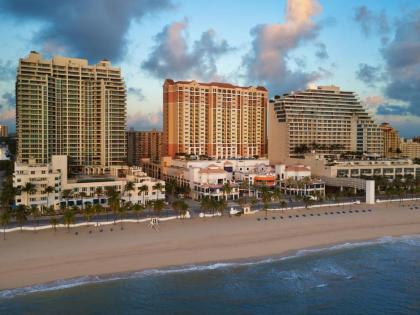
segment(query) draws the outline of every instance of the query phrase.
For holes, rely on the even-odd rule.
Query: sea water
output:
[[[257,260],[186,266],[161,270],[149,270],[140,272],[103,277],[84,277],[13,290],[0,291],[0,314],[382,314],[420,314],[420,236],[405,236],[395,238],[387,237],[372,241],[338,245],[323,249],[299,251],[292,256],[266,258]]]

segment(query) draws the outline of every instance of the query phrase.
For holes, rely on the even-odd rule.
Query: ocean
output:
[[[402,237],[385,237],[377,240],[358,243],[336,245],[331,247],[313,250],[302,250],[290,256],[224,263],[186,266],[161,270],[153,270],[103,277],[85,277],[19,289],[0,291],[0,314],[202,314],[387,314],[420,314],[420,236],[406,236]]]

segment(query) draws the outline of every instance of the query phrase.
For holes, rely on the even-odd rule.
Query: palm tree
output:
[[[21,231],[22,233],[23,229],[23,224],[27,221],[27,217],[28,211],[26,206],[24,205],[20,205],[16,208],[15,213],[15,218],[19,225],[20,225]]]
[[[106,187],[105,188],[105,195],[107,196],[107,200],[108,208],[111,208],[112,211],[112,205],[115,201],[115,200],[117,193],[116,188],[113,186],[108,186]],[[107,207],[105,210],[106,214],[106,220],[108,221],[108,211]],[[114,225],[115,223],[115,216],[114,218]]]
[[[93,206],[93,211],[96,215],[96,218],[97,224],[95,225],[99,226],[99,217],[101,213],[102,213],[104,209],[103,206],[98,203]]]
[[[140,186],[138,190],[140,194],[141,193],[142,194],[143,204],[143,205],[147,204],[145,202],[145,192],[148,192],[149,189],[147,185],[144,185]]]
[[[186,214],[189,208],[188,204],[183,200],[180,200],[180,206],[179,204],[180,212],[181,217],[185,217]]]
[[[174,196],[173,195],[176,190],[176,181],[174,179],[170,179],[165,181],[165,189],[166,193],[170,195],[170,196]]]
[[[201,200],[200,203],[200,207],[203,212],[206,213],[206,211],[210,210],[211,204],[210,205],[210,200],[208,196],[204,196]]]
[[[303,189],[304,187],[304,193],[306,196],[307,192],[307,187],[310,183],[311,182],[310,177],[306,176],[305,176],[300,182],[302,186]]]
[[[178,217],[179,217],[180,209],[180,204],[181,200],[176,200],[172,202],[171,205],[172,209],[173,209],[177,216]]]
[[[257,203],[258,201],[256,197],[254,196],[250,199],[251,207],[254,207]]]
[[[79,193],[80,199],[81,197],[82,205],[82,212],[84,209],[84,199],[87,195],[86,192],[83,191]]]
[[[136,213],[137,221],[138,223],[139,221],[139,213],[144,210],[145,210],[145,206],[142,204],[137,203],[132,206],[132,210]]]
[[[264,186],[260,188],[261,194],[261,198],[263,203],[263,207],[265,211],[267,217],[268,211],[268,207],[270,200],[271,202],[272,195],[269,189],[265,186]]]
[[[130,208],[130,204],[132,203],[123,203],[123,205],[118,207],[117,210],[120,217],[121,230],[123,230],[123,221],[124,215]]]
[[[273,190],[272,195],[272,197],[279,202],[280,202],[283,197],[282,191],[277,187]]]
[[[288,204],[287,203],[285,200],[282,200],[280,203],[280,205],[282,209],[286,208]]]
[[[130,181],[128,181],[125,186],[124,191],[127,192],[128,192],[129,200],[130,203],[131,201],[131,193],[129,192],[134,191],[135,187],[134,182]]]
[[[50,223],[53,227],[54,231],[55,234],[56,232],[58,221],[58,219],[54,216],[53,215],[50,219]]]
[[[156,183],[153,187],[153,189],[158,191],[157,195],[156,196],[156,200],[158,200],[159,196],[159,195],[164,187],[159,181],[158,183]]]
[[[27,182],[23,188],[21,190],[26,193],[26,196],[27,200],[26,205],[29,206],[29,195],[35,193],[36,191],[36,187],[33,183],[29,182]]]
[[[208,206],[212,213],[214,215],[215,212],[218,211],[218,207],[219,205],[217,200],[212,198],[209,199],[209,204]]]
[[[39,226],[39,218],[41,214],[39,209],[37,205],[31,205],[31,207],[29,209],[30,213],[35,220],[36,218],[37,225],[37,229]]]
[[[6,234],[5,230],[8,223],[9,224],[11,219],[11,215],[9,211],[5,211],[1,214],[0,219],[0,224],[2,225],[3,229],[3,240],[6,240]]]
[[[118,192],[116,192],[108,199],[108,203],[114,216],[114,225],[116,222],[116,217],[120,210],[119,208],[121,207],[120,200],[120,196]]]
[[[62,191],[62,196],[66,201],[66,205],[68,204],[68,200],[72,195],[72,190],[67,189]]]
[[[88,226],[88,224],[93,214],[94,209],[93,208],[91,204],[89,202],[84,209],[82,207],[83,214],[85,218],[87,224],[85,225]]]
[[[75,219],[75,207],[71,207],[73,208],[65,208],[65,210],[63,214],[63,222],[66,226],[67,225],[68,232],[70,232],[70,225],[74,223]]]
[[[240,198],[236,201],[239,206],[241,209],[242,211],[243,207],[247,204],[247,199],[242,197],[243,198]]]
[[[225,183],[221,189],[225,198],[225,200],[227,200],[227,196],[231,193],[232,189],[232,188],[229,182],[228,182],[226,183]]]
[[[221,199],[221,200],[216,201],[216,208],[221,214],[222,217],[224,212],[224,211],[227,206],[227,203],[225,199]]]
[[[153,209],[157,216],[159,217],[160,215],[161,209],[162,211],[164,207],[164,203],[163,200],[155,200],[153,203]]]
[[[45,188],[44,192],[47,193],[47,207],[49,207],[49,195],[55,191],[55,188],[51,186],[49,186]]]
[[[99,203],[100,201],[100,197],[103,193],[103,188],[99,186],[97,188],[96,186],[95,193],[97,197],[98,201]]]
[[[305,195],[305,196],[302,197],[302,201],[304,202],[305,206],[305,208],[309,208],[307,207],[311,204],[312,200],[310,197]]]

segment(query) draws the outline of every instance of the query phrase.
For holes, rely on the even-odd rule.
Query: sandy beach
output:
[[[125,223],[122,232],[119,226],[104,226],[102,233],[95,227],[84,227],[71,229],[69,234],[65,229],[32,232],[18,232],[8,233],[6,241],[0,240],[0,290],[9,289],[86,275],[94,275],[143,270],[151,268],[162,268],[170,266],[266,256],[277,256],[300,249],[328,246],[332,244],[358,241],[378,238],[384,236],[394,236],[420,234],[420,210],[412,210],[395,203],[389,204],[351,206],[353,213],[349,213],[349,206],[329,208],[269,212],[269,220],[264,220],[265,212],[247,216],[168,221],[160,224],[160,232],[156,232],[143,223]],[[345,210],[345,214],[336,212]]]

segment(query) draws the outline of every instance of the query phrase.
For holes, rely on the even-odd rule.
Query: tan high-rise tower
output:
[[[159,160],[161,155],[161,146],[162,132],[155,129],[148,131],[136,131],[132,129],[126,132],[127,142],[127,161],[129,165],[140,165],[140,161],[145,158],[149,158],[154,161]]]
[[[32,51],[27,58],[20,59],[17,75],[16,86],[16,127],[18,144],[17,149],[17,161],[25,163],[31,161],[38,163],[48,163],[52,155],[69,155],[70,166],[78,168],[87,167],[98,169],[105,169],[112,165],[124,164],[126,156],[125,127],[126,123],[126,91],[120,68],[112,67],[110,61],[104,60],[95,65],[89,65],[87,60],[81,59],[56,56],[49,60],[44,60],[41,55]]]
[[[395,157],[399,155],[400,145],[400,139],[399,132],[395,129],[388,123],[384,122],[380,126],[383,138],[383,151],[382,155],[385,157]]]
[[[163,87],[163,125],[162,152],[164,156],[174,156],[180,154],[206,155],[210,157],[221,158],[265,156],[267,152],[266,138],[267,126],[267,113],[268,91],[263,87],[240,87],[225,83],[199,83],[195,81],[174,81],[167,78]]]

